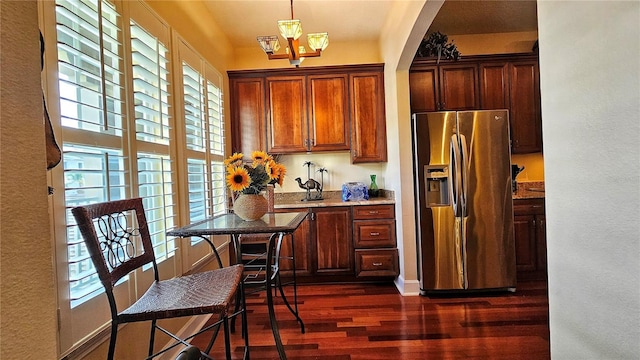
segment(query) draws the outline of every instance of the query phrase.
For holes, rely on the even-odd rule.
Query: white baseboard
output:
[[[396,278],[394,282],[397,288],[401,295],[406,296],[418,296],[420,293],[420,285],[418,280],[405,280],[401,275]]]

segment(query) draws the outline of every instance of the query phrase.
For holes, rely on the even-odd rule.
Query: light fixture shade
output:
[[[277,23],[281,34],[284,38],[297,40],[302,34],[302,28],[300,20],[293,19],[291,20],[279,20]]]
[[[298,49],[298,55],[300,59],[300,63],[302,63],[302,60],[303,62],[305,58],[304,55],[306,52],[306,48],[304,46],[300,45]]]
[[[257,40],[265,53],[270,54],[271,54],[278,51],[280,47],[279,41],[277,36],[276,35],[272,35],[270,36],[259,36],[258,35]]]
[[[308,34],[307,36],[308,44],[311,49],[315,51],[320,50],[322,51],[325,50],[329,43],[328,32],[323,32],[325,33],[318,33]]]

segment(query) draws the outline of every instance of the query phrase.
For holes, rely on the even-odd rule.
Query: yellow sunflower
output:
[[[265,164],[265,170],[269,176],[270,181],[271,180],[276,180],[278,177],[278,168],[279,164],[272,160],[274,159],[269,159]]]
[[[241,165],[244,154],[242,153],[234,153],[234,154],[230,156],[226,159],[224,161],[224,166],[227,167],[231,165],[237,165],[235,166]]]
[[[253,151],[252,154],[253,161],[253,165],[254,167],[258,165],[258,164],[262,164],[268,161],[268,160],[272,160],[272,157],[270,155],[263,151]]]
[[[279,163],[275,163],[273,173],[274,171],[275,175],[274,179],[277,179],[277,183],[282,187],[283,185],[284,179],[286,172],[286,167],[283,165]]]
[[[244,190],[250,186],[251,180],[247,170],[241,166],[231,166],[226,169],[228,173],[226,178],[227,184],[232,191],[239,192]]]

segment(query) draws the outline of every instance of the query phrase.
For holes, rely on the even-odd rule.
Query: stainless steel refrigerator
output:
[[[481,290],[504,290],[515,291],[516,279],[510,151],[509,119],[507,109],[474,111],[416,113],[412,115],[417,232],[421,294],[425,295],[430,292]]]

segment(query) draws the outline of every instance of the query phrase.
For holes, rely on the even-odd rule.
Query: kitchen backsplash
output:
[[[276,186],[275,192],[295,192],[302,191],[295,179],[300,176],[302,184],[309,178],[307,167],[303,164],[309,160],[313,164],[309,170],[310,177],[319,182],[323,181],[323,187],[325,191],[340,191],[344,182],[362,182],[369,186],[370,182],[370,174],[376,175],[376,182],[380,189],[384,189],[385,185],[383,173],[386,163],[356,164],[351,164],[350,152],[332,152],[330,153],[320,153],[280,155],[278,161],[287,167],[287,171],[283,186]],[[318,169],[325,168],[327,171],[322,176]]]
[[[520,166],[524,166],[525,168],[516,178],[518,182],[544,181],[544,164],[543,157],[542,153],[533,153],[531,154],[513,154],[511,157],[511,163]]]
[[[370,174],[376,174],[376,182],[380,189],[385,189],[384,171],[387,163],[351,164],[350,152],[331,152],[329,153],[316,153],[302,154],[280,155],[279,160],[287,167],[287,172],[283,186],[276,186],[275,192],[297,192],[302,191],[295,179],[299,176],[304,183],[308,178],[307,166],[303,166],[306,161],[311,161],[310,176],[317,181],[321,183],[321,175],[317,170],[321,168],[327,169],[323,181],[324,191],[340,191],[343,183],[357,181],[370,185]],[[542,153],[512,155],[512,164],[517,164],[526,168],[517,177],[518,182],[525,182],[544,181],[544,165]]]

